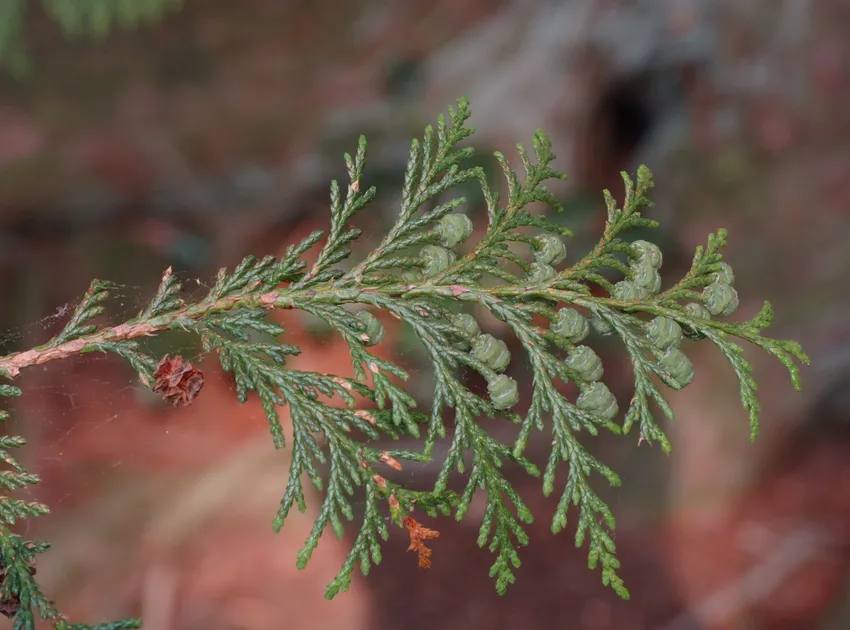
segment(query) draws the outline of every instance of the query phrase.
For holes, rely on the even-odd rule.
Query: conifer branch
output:
[[[750,322],[729,321],[739,304],[732,271],[720,252],[727,239],[724,229],[710,236],[683,278],[662,291],[662,252],[652,242],[624,240],[626,230],[657,226],[641,214],[653,184],[648,168],[638,168],[636,182],[624,172],[625,197],[621,207],[606,190],[607,223],[599,242],[573,265],[564,265],[569,231],[530,211],[537,202],[562,210],[545,181],[565,177],[551,166],[556,157],[544,133],[533,135],[531,156],[519,145],[523,174],[517,173],[500,153],[495,155],[507,182],[504,197],[491,188],[480,168],[464,166],[473,149],[458,146],[471,134],[469,105],[464,98],[411,146],[398,217],[378,246],[345,271],[340,265],[361,232],[350,223],[377,194],[364,186],[367,141],[361,137],[355,156],[345,155],[349,183],[331,183],[329,231],[312,233],[279,258],[247,256],[233,271],[221,270],[208,294],[194,302],[185,302],[178,279],[167,269],[154,296],[136,317],[112,327],[100,323],[112,287],[96,279],[62,331],[44,345],[0,358],[0,374],[12,381],[25,368],[83,353],[110,352],[125,358],[145,384],[175,404],[189,404],[202,393],[203,375],[180,357],[155,357],[144,340],[171,329],[192,333],[234,378],[240,402],[254,392],[262,403],[276,448],[286,447],[279,409],[289,408],[291,464],[273,529],[282,529],[293,507],[305,511],[304,477],[324,496],[314,526],[297,558],[298,567],[305,567],[327,527],[342,538],[346,522],[356,521],[358,530],[339,574],[326,589],[329,598],[347,589],[357,566],[364,575],[381,560],[381,544],[389,535],[385,512],[395,526],[406,529],[423,568],[440,559],[436,530],[413,519],[412,512],[466,518],[476,493],[482,493],[484,510],[477,543],[495,553],[491,573],[500,594],[512,583],[533,515],[504,470],[509,461],[536,478],[542,473],[524,454],[533,433],[543,432],[552,445],[541,479],[543,494],[561,494],[551,528],[555,534],[567,528],[573,506],[576,545],[588,544],[588,566],[601,568],[601,580],[624,598],[629,594],[618,573],[613,514],[594,488],[599,476],[612,486],[621,484],[615,471],[584,449],[582,435],[604,431],[625,435],[636,425],[640,437],[670,451],[672,445],[653,412],[653,402],[668,420],[674,416],[662,389],[681,389],[692,382],[695,370],[684,350],[686,341],[709,340],[727,358],[739,381],[741,399],[755,439],[759,412],[755,380],[736,338],[768,351],[788,368],[794,388],[800,388],[797,362],[810,362],[798,343],[763,336],[773,317],[769,303]],[[0,496],[0,612],[15,617],[16,628],[33,628],[36,613],[60,628],[72,628],[42,595],[30,569],[47,545],[18,538],[10,529],[18,520],[46,513],[45,505]],[[284,341],[287,331],[268,317],[275,309],[298,309],[324,320],[348,345],[354,378],[299,370],[288,363],[302,349]],[[397,317],[415,333],[432,367],[436,388],[424,407],[406,391],[407,371],[371,351],[385,337],[379,314]],[[624,409],[603,381],[604,367],[592,344],[596,335],[612,335],[620,340],[633,368],[634,392]],[[530,399],[521,407],[508,344],[483,330],[471,308],[505,322],[532,374]],[[440,438],[449,445],[431,490],[413,490],[392,477],[408,463],[429,461]],[[474,227],[451,190],[471,180],[480,183],[487,208],[487,228],[478,242],[467,244]],[[0,438],[0,453],[10,470],[0,473],[0,485],[10,491],[38,482],[6,451],[23,445],[22,438]],[[482,418],[501,418],[517,425],[517,440],[506,444],[484,429]],[[381,443],[405,436],[421,438],[421,450],[386,450]],[[137,628],[139,620],[127,620],[101,628]],[[476,393],[470,382],[479,377],[487,383],[486,393]],[[13,385],[1,385],[0,397],[21,394]],[[576,383],[579,396],[565,394],[561,384]],[[313,247],[319,250],[311,266],[301,259]],[[566,469],[566,483],[556,489],[558,468]],[[450,482],[456,472],[464,479],[456,488]]]

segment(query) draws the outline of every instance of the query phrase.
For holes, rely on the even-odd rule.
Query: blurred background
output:
[[[25,462],[44,479],[34,494],[54,509],[27,531],[55,543],[37,567],[48,592],[74,620],[95,621],[142,614],[148,630],[395,629],[839,630],[850,626],[850,118],[850,3],[846,0],[568,0],[347,0],[136,0],[161,14],[132,27],[97,18],[77,24],[99,37],[70,37],[61,27],[97,1],[0,1],[0,352],[30,347],[50,338],[94,276],[119,282],[119,307],[137,311],[169,264],[199,291],[220,265],[231,265],[246,254],[274,253],[326,221],[328,180],[344,175],[342,152],[354,150],[360,132],[370,139],[368,182],[379,187],[371,218],[376,230],[393,219],[410,139],[463,93],[470,97],[480,162],[493,171],[489,153],[528,141],[537,126],[549,132],[568,182],[552,187],[567,209],[558,219],[575,231],[569,259],[583,255],[603,226],[602,188],[623,194],[618,172],[646,162],[656,175],[655,206],[646,214],[663,222],[652,238],[666,250],[664,272],[673,278],[686,271],[694,248],[719,226],[730,229],[729,257],[742,298],[740,317],[752,316],[767,298],[777,307],[772,335],[800,340],[813,359],[797,395],[781,365],[749,350],[761,388],[762,434],[752,445],[731,370],[713,348],[691,347],[698,377],[692,386],[670,397],[678,418],[667,425],[675,448],[670,456],[632,437],[596,440],[592,446],[624,479],[624,488],[604,494],[619,520],[616,539],[631,602],[605,589],[568,532],[552,537],[547,523],[555,505],[541,496],[538,480],[514,480],[537,517],[515,586],[499,598],[487,573],[491,557],[475,546],[478,522],[439,521],[432,569],[420,571],[403,532],[393,533],[380,566],[332,603],[322,598],[350,543],[325,536],[307,571],[295,570],[295,555],[312,525],[311,513],[291,518],[279,536],[270,527],[285,482],[287,455],[274,452],[257,401],[239,407],[228,381],[203,359],[208,384],[194,405],[176,412],[147,397],[128,368],[114,358],[91,357],[26,372],[12,430],[30,439]],[[297,366],[329,372],[348,362],[344,346],[307,320],[290,320],[290,342],[305,346]],[[629,372],[613,346],[603,348],[607,379],[623,401],[629,397]],[[401,327],[388,336],[387,352],[415,368],[419,359]],[[414,383],[418,397],[428,400],[427,374]],[[427,485],[427,470],[407,480]]]

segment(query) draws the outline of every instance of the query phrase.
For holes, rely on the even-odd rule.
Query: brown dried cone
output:
[[[12,594],[9,598],[0,599],[0,614],[8,618],[11,618],[15,617],[20,607],[20,597],[16,594]],[[1,559],[0,560],[0,585],[2,585],[5,580],[6,574],[6,568]],[[34,566],[30,566],[29,569],[31,575],[36,575],[36,569]]]
[[[17,595],[13,595],[9,598],[0,600],[0,614],[8,618],[12,618],[15,617],[20,607],[20,600]]]
[[[204,386],[204,377],[202,372],[194,368],[191,363],[187,362],[179,355],[172,358],[165,354],[161,360],[154,374],[154,382],[153,391],[162,394],[163,399],[175,406],[187,406],[192,403]]]

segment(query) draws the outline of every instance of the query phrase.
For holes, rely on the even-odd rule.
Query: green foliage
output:
[[[49,508],[37,502],[13,499],[4,495],[0,497],[0,613],[14,618],[14,629],[34,629],[36,615],[51,622],[59,630],[82,630],[87,629],[120,630],[141,627],[141,620],[129,619],[117,623],[92,626],[81,624],[69,624],[61,615],[54,604],[44,595],[34,577],[36,557],[49,549],[49,543],[29,540],[12,532],[13,526],[28,518],[40,516],[49,512]],[[19,437],[3,436],[0,440],[0,458],[10,469],[0,472],[0,487],[8,493],[39,482],[38,476],[27,472],[10,451],[25,446],[25,440]],[[0,397],[7,398],[21,395],[20,389],[9,385],[0,385]],[[1,411],[0,420],[6,421],[9,413]]]
[[[66,36],[72,38],[86,37],[103,38],[115,27],[132,28],[159,21],[168,13],[180,8],[185,0],[42,0],[38,3],[30,0],[1,0],[0,5],[0,63],[14,74],[20,75],[27,72],[29,63],[22,37],[28,9],[38,5],[49,16],[57,22]]]
[[[480,166],[464,166],[473,149],[458,146],[471,134],[468,103],[463,99],[411,146],[398,217],[380,243],[356,263],[341,267],[361,231],[350,224],[377,192],[362,185],[367,143],[361,138],[355,156],[345,155],[349,181],[344,190],[336,180],[330,187],[330,226],[327,233],[314,232],[279,258],[246,257],[232,272],[221,270],[210,293],[193,303],[183,302],[178,280],[167,270],[154,298],[134,319],[109,329],[95,323],[110,286],[96,280],[64,330],[41,349],[0,358],[0,369],[11,378],[26,366],[80,352],[113,352],[127,359],[147,385],[154,383],[157,360],[135,341],[168,330],[191,331],[234,377],[240,401],[254,391],[263,404],[276,448],[286,447],[279,411],[285,405],[289,411],[291,467],[273,528],[283,527],[293,507],[305,511],[304,478],[324,494],[316,522],[296,561],[305,567],[328,526],[340,538],[348,521],[357,521],[357,534],[340,572],[327,589],[328,598],[348,589],[356,566],[365,574],[381,560],[381,543],[389,534],[384,512],[396,526],[408,526],[412,510],[464,519],[477,493],[485,505],[477,543],[495,553],[491,573],[500,594],[511,584],[533,515],[505,475],[508,463],[541,480],[543,494],[561,494],[551,528],[557,534],[574,518],[575,545],[588,545],[588,562],[622,598],[629,595],[617,572],[613,514],[594,489],[597,475],[612,486],[621,484],[616,473],[584,448],[581,436],[606,431],[624,435],[636,426],[641,438],[670,451],[670,442],[653,414],[652,402],[670,419],[674,418],[662,388],[680,389],[693,381],[694,369],[685,351],[686,339],[711,341],[726,356],[739,379],[742,404],[749,413],[752,438],[759,429],[755,382],[737,339],[750,342],[781,360],[799,389],[796,361],[809,362],[798,344],[761,335],[773,317],[769,303],[750,321],[734,322],[712,317],[731,315],[738,302],[731,270],[720,254],[727,232],[719,229],[695,255],[689,272],[662,291],[662,253],[652,242],[624,240],[626,230],[657,226],[641,214],[653,184],[649,170],[641,166],[635,181],[624,172],[625,197],[621,205],[606,190],[607,222],[598,244],[573,264],[565,267],[567,231],[532,209],[539,202],[561,210],[544,181],[564,177],[552,167],[555,156],[545,134],[535,133],[531,154],[518,145],[522,177],[499,152],[495,155],[507,182],[504,196],[491,189]],[[281,341],[285,329],[266,318],[272,309],[300,309],[322,320],[348,344],[354,378],[299,370],[288,364],[301,349]],[[408,372],[372,351],[385,334],[380,320],[390,314],[409,326],[427,354],[435,381],[434,394],[423,409],[404,388]],[[30,628],[33,608],[49,619],[56,619],[25,569],[37,550],[4,529],[2,543],[7,576],[3,594],[20,598],[17,627]],[[592,346],[598,335],[616,335],[629,358],[634,374],[634,392],[624,410],[602,379],[605,368]],[[437,440],[446,438],[449,446],[431,490],[413,490],[392,477],[405,463],[430,461]],[[480,185],[487,208],[487,225],[477,240],[452,189],[470,182]],[[43,506],[3,498],[4,528],[20,517],[43,513]],[[524,455],[530,438],[541,431],[552,448],[542,471]],[[499,418],[515,424],[518,438],[508,445],[484,430],[483,418]],[[482,331],[485,313],[502,322],[516,343],[513,357],[505,340]],[[37,481],[7,458],[13,471],[0,479],[9,490]],[[378,440],[421,437],[422,450],[383,450]],[[530,373],[530,397],[521,405],[516,373]],[[311,247],[319,249],[312,266],[300,259]],[[574,398],[561,385],[573,382],[580,391]],[[22,445],[18,438],[5,438],[5,449]],[[566,471],[566,482],[556,489],[559,468]],[[475,381],[488,383],[482,394]],[[457,471],[462,482],[449,483]]]

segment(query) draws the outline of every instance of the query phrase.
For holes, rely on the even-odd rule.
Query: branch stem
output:
[[[13,353],[0,358],[0,373],[5,373],[11,378],[16,378],[23,369],[80,354],[88,347],[100,343],[113,343],[143,337],[148,337],[169,329],[180,328],[181,322],[195,321],[211,314],[233,310],[239,308],[262,308],[266,310],[292,308],[293,300],[290,293],[276,290],[257,295],[241,295],[229,296],[213,301],[202,301],[198,303],[184,306],[168,313],[142,321],[134,319],[112,327],[102,328],[92,333],[55,345],[48,343],[25,351]]]

